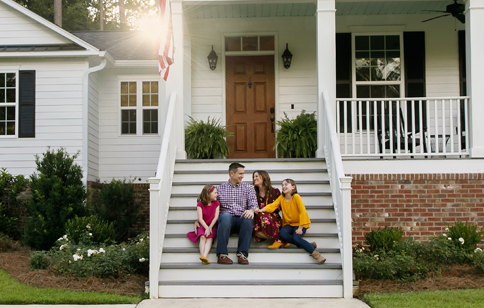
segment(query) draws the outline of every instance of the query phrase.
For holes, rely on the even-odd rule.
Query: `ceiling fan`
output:
[[[422,21],[422,22],[426,22],[439,18],[447,16],[451,16],[457,18],[461,23],[465,23],[465,17],[464,13],[465,9],[465,5],[463,4],[457,3],[457,0],[454,0],[454,3],[446,6],[446,10],[444,11],[430,10],[422,10],[425,11],[434,12],[447,13],[447,14],[439,16]]]

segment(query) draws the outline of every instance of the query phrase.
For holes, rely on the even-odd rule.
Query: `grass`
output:
[[[484,289],[467,289],[465,290],[452,290],[436,291],[404,293],[368,293],[364,295],[364,300],[373,308],[392,308],[396,307],[401,308],[431,308],[464,307],[466,308],[483,307],[484,299]]]
[[[8,275],[8,273],[4,271],[0,271],[0,305],[3,304],[137,304],[142,300],[141,296],[134,296],[118,295],[106,293],[83,292],[53,289],[44,289],[28,286],[20,283]]]

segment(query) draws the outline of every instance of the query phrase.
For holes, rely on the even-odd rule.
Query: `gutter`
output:
[[[89,76],[90,74],[101,70],[105,68],[109,58],[112,62],[112,59],[109,54],[105,51],[100,51],[98,55],[102,58],[102,62],[97,66],[92,67],[88,69],[84,72],[83,79],[83,131],[82,154],[83,182],[83,184],[87,186],[89,153],[88,155],[89,133]]]

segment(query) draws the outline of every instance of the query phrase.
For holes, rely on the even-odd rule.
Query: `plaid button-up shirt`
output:
[[[242,216],[245,210],[258,208],[255,190],[252,185],[243,182],[234,186],[228,181],[217,187],[218,199],[220,203],[220,215],[227,213],[231,214],[233,216]]]

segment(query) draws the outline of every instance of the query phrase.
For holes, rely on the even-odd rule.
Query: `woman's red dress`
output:
[[[261,242],[263,239],[256,237],[255,234],[261,231],[266,235],[273,239],[275,242],[283,243],[279,236],[279,232],[282,226],[282,220],[279,213],[281,209],[278,209],[272,213],[257,213],[254,218],[253,239],[256,242]],[[271,193],[267,192],[264,198],[257,196],[258,205],[260,209],[264,208],[268,204],[273,203],[281,194],[278,188],[273,188],[273,191]]]

